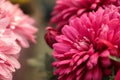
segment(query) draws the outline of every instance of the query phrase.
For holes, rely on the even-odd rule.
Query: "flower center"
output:
[[[74,43],[74,47],[81,51],[86,50],[90,49],[89,48],[90,43],[89,39],[88,39],[85,37],[82,38],[84,39],[76,39],[76,42]]]
[[[97,52],[101,52],[107,49],[112,50],[118,50],[118,46],[113,44],[110,42],[104,39],[96,38],[94,42],[90,43],[92,42],[88,39],[89,38],[83,37],[83,39],[76,39],[75,44],[74,42],[74,47],[81,51],[85,50],[84,51],[90,50],[89,49],[91,44],[92,46],[93,44],[93,47],[96,53]]]

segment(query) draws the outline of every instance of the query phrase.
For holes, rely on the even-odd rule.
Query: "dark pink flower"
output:
[[[83,14],[81,13],[87,12],[91,12],[89,11],[95,10],[95,11],[100,7],[106,5],[112,4],[119,5],[120,3],[120,1],[118,0],[56,0],[56,4],[52,13],[52,17],[50,21],[50,25],[54,25],[52,24],[56,25],[55,29],[54,29],[57,33],[61,33],[61,30],[65,24],[69,24],[67,23],[72,19],[77,18],[75,17],[79,17]],[[45,38],[46,42],[50,44],[48,44],[51,48],[52,46],[55,42],[57,42],[53,36],[51,35],[47,35],[50,34],[51,30],[49,31],[48,29],[46,34],[48,37],[49,38]]]
[[[62,34],[56,37],[57,43],[53,44],[53,50],[54,48],[53,55],[56,60],[53,64],[54,67],[56,67],[56,71],[53,73],[59,75],[58,80],[102,80],[103,76],[108,76],[111,74],[112,70],[112,60],[110,60],[109,56],[119,54],[118,50],[120,49],[120,7],[116,7],[112,5],[105,8],[106,9],[100,8],[95,12],[84,13],[80,18],[76,18],[69,21],[69,25],[65,25],[62,30]]]
[[[57,26],[56,28],[60,31],[64,24],[67,24],[69,20],[77,16],[78,17],[84,12],[88,12],[93,10],[97,10],[100,6],[101,7],[105,5],[112,4],[118,5],[119,2],[120,4],[120,1],[118,0],[56,0],[56,4],[54,9],[52,13],[52,18],[50,22],[52,24],[56,24]]]
[[[4,3],[0,5],[0,10],[2,10],[6,12],[7,12],[7,14],[10,18],[10,22],[8,26],[6,27],[12,30],[10,31],[13,31],[15,35],[17,38],[16,42],[17,41],[22,47],[29,47],[29,45],[28,41],[36,42],[35,39],[36,38],[34,34],[38,31],[37,30],[34,26],[35,25],[33,25],[35,21],[30,17],[29,16],[24,14],[20,8],[19,9],[18,5],[14,5],[9,2],[10,1],[5,1]]]
[[[46,29],[47,31],[45,35],[45,39],[48,45],[52,48],[52,46],[55,42],[56,43],[55,37],[60,34],[60,33],[53,28],[51,27],[47,27]]]

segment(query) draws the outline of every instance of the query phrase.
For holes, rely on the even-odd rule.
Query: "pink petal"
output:
[[[114,80],[120,80],[120,70],[117,71],[117,72]]]

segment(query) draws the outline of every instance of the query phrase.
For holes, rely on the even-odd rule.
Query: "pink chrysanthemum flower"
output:
[[[66,24],[67,24],[69,20],[77,16],[77,17],[79,16],[84,12],[88,12],[92,10],[96,10],[100,7],[104,5],[113,4],[118,5],[118,4],[120,1],[118,0],[56,0],[56,4],[54,9],[52,13],[52,18],[50,22],[51,24],[55,24],[58,26],[56,27],[58,30],[62,30],[61,29],[65,23]]]
[[[108,7],[104,8],[106,9],[99,8],[95,13],[94,11],[92,12],[83,14],[80,18],[76,18],[72,20],[69,21],[69,25],[65,25],[62,30],[62,34],[56,37],[57,43],[53,44],[53,50],[54,48],[53,54],[56,60],[53,64],[54,67],[56,67],[56,71],[53,73],[59,75],[58,80],[102,80],[103,76],[108,76],[111,74],[113,65],[112,60],[110,60],[109,56],[114,55],[112,56],[120,57],[115,55],[119,55],[120,43],[120,7],[116,7],[112,5]],[[118,77],[117,75],[116,80],[117,80],[117,76]],[[120,73],[119,71],[118,74]]]
[[[56,25],[55,29],[54,29],[57,33],[61,33],[61,30],[65,24],[68,24],[69,20],[70,20],[76,17],[80,17],[82,13],[87,12],[91,12],[89,11],[95,10],[95,11],[100,7],[102,6],[111,4],[118,5],[120,4],[120,1],[118,0],[56,0],[56,4],[54,9],[52,13],[52,17],[50,21],[50,25],[54,25],[52,24]],[[46,35],[48,35],[50,36],[45,36],[45,39],[49,46],[52,47],[53,44],[57,42],[56,41],[53,34],[50,35],[49,34],[51,33],[51,28],[49,31],[48,29]]]
[[[35,42],[35,38],[34,34],[36,33],[37,29],[33,26],[34,20],[32,19],[28,16],[24,14],[23,13],[18,7],[17,5],[12,5],[9,1],[1,0],[0,1],[0,80],[12,80],[12,72],[15,72],[15,69],[19,69],[20,67],[20,65],[17,59],[19,58],[19,54],[21,49],[20,45],[22,45],[24,47],[29,47],[28,39],[29,40],[33,42]]]
[[[10,23],[10,18],[11,17],[7,16],[7,13],[3,11],[0,10],[0,80],[2,79],[3,80],[12,80],[12,72],[15,72],[15,69],[19,69],[20,67],[20,65],[18,61],[17,60],[17,59],[19,55],[18,53],[20,52],[21,48],[16,42],[17,37],[15,37],[15,34],[9,29],[7,29],[7,27]]]
[[[18,53],[20,52],[21,48],[16,42],[16,37],[14,36],[14,32],[13,34],[10,30],[5,30],[5,32],[2,32],[0,31],[1,32],[0,37],[0,79],[5,80],[12,80],[12,72],[15,72],[15,69],[19,69],[20,67],[20,65],[17,59],[19,55]]]
[[[33,26],[34,22],[34,20],[27,15],[25,15],[22,11],[18,6],[19,5],[14,5],[9,2],[10,1],[5,1],[4,3],[0,5],[0,10],[6,11],[8,16],[10,17],[10,23],[7,28],[11,29],[14,33],[17,38],[16,42],[17,41],[22,47],[29,47],[29,45],[28,41],[36,42],[35,39],[36,38],[34,34],[37,32],[37,29]]]

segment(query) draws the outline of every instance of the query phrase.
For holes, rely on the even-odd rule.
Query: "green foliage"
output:
[[[48,80],[57,80],[57,76],[54,76],[53,73],[54,70],[52,66],[52,63],[54,60],[52,56],[46,53],[45,56],[45,69],[47,73],[48,76]]]
[[[114,61],[119,62],[120,62],[120,58],[114,57],[116,56],[109,55],[109,58]]]

